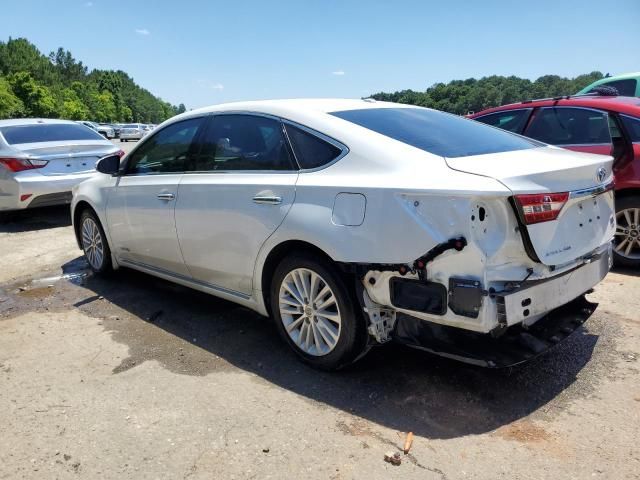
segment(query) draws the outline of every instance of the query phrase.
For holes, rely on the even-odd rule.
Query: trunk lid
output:
[[[73,144],[58,142],[43,142],[13,145],[13,147],[28,155],[28,159],[41,160],[48,160],[47,165],[37,171],[43,175],[48,176],[65,175],[77,173],[84,173],[94,171],[96,162],[103,156],[114,153],[119,150],[113,144],[97,141],[74,141]]]
[[[529,241],[541,263],[548,265],[563,265],[588,254],[612,240],[615,227],[615,215],[613,191],[592,190],[612,181],[612,157],[574,152],[553,147],[539,148],[470,157],[446,158],[447,165],[454,170],[490,177],[499,181],[516,195],[526,194],[570,192],[569,198],[560,211],[558,219],[527,225],[523,234],[525,243]],[[517,208],[520,219],[524,222],[522,212]]]

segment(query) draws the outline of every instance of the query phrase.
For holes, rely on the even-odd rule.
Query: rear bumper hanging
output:
[[[519,324],[510,327],[497,339],[489,333],[484,334],[437,324],[406,315],[398,313],[393,338],[397,342],[428,351],[435,354],[472,364],[492,368],[501,368],[520,364],[547,351],[567,338],[585,322],[597,308],[597,304],[588,301],[583,294],[571,302],[550,312],[530,327],[526,328]]]

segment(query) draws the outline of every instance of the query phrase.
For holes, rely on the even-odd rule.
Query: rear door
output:
[[[272,117],[246,114],[218,114],[211,120],[202,138],[201,148],[180,183],[175,214],[177,231],[186,266],[194,279],[203,283],[246,295],[251,293],[255,261],[261,246],[283,221],[293,203],[298,172],[280,120]]]
[[[194,140],[207,117],[197,117],[170,124],[152,136],[131,153],[127,159],[124,172],[119,178],[115,188],[111,191],[107,205],[107,219],[116,254],[121,261],[183,276],[189,276],[180,251],[175,226],[174,211],[178,193],[178,185],[185,171]]]

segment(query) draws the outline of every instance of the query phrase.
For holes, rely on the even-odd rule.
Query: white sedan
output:
[[[360,358],[369,348],[392,340],[490,368],[516,364],[543,352],[570,335],[595,309],[583,296],[608,273],[615,224],[610,157],[576,153],[559,149],[466,119],[425,108],[366,100],[321,99],[250,102],[220,105],[184,113],[160,125],[121,162],[117,156],[106,157],[97,164],[101,174],[74,189],[72,216],[78,242],[94,272],[126,266],[232,301],[273,318],[284,339],[303,360],[319,368],[337,369]]]

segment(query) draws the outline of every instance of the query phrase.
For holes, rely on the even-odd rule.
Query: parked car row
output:
[[[80,121],[76,122],[84,125],[99,133],[108,139],[118,138],[122,138],[122,130],[126,129],[130,130],[137,129],[141,132],[129,132],[124,138],[125,141],[132,139],[138,140],[151,131],[157,126],[154,124],[144,124],[140,123],[130,124],[121,124],[99,123],[88,121]]]
[[[78,243],[95,273],[126,266],[232,301],[274,318],[282,337],[303,360],[318,368],[338,369],[363,356],[369,348],[391,340],[489,368],[513,365],[541,354],[570,335],[596,308],[583,296],[606,275],[612,263],[614,234],[616,259],[633,265],[639,240],[640,209],[633,204],[638,177],[638,99],[591,95],[525,102],[475,114],[476,121],[420,107],[368,100],[301,100],[249,102],[220,105],[179,115],[152,132],[142,124],[123,124],[119,140],[143,139],[126,157],[95,131],[72,122],[37,120],[0,122],[0,193],[0,210],[28,208],[40,197],[43,204],[67,202],[72,189],[71,214]],[[617,181],[618,212],[614,204],[614,173]]]

